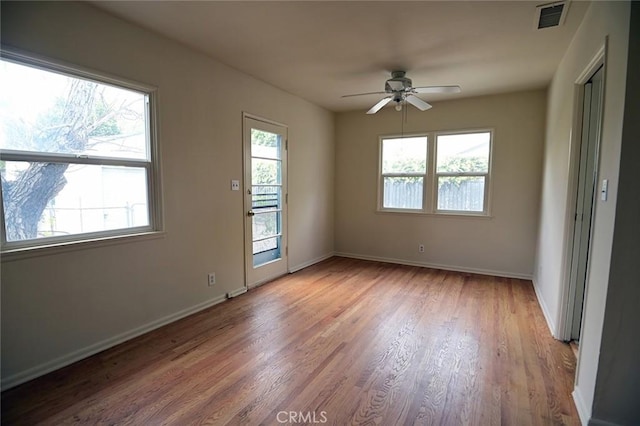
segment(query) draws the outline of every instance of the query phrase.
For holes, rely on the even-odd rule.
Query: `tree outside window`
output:
[[[77,77],[2,58],[0,62],[0,170],[3,212],[3,246],[36,244],[49,239],[76,240],[83,234],[101,234],[111,231],[151,227],[150,190],[152,161],[150,148],[148,94],[83,77]]]

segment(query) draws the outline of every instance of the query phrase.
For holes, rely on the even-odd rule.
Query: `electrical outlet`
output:
[[[423,244],[419,244],[418,249],[420,253],[423,253],[425,250],[425,246]]]
[[[215,273],[209,273],[208,276],[208,286],[213,286],[216,282],[216,278]]]

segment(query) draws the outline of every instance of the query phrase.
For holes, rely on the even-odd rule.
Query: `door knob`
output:
[[[255,216],[255,212],[253,210],[249,210],[247,213],[247,216],[251,216],[249,217]]]

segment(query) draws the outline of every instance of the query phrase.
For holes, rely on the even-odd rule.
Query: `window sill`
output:
[[[432,212],[427,212],[419,210],[408,210],[386,209],[379,209],[375,211],[376,214],[389,215],[410,215],[434,217],[442,218],[457,219],[474,219],[489,220],[493,219],[493,216],[489,214],[477,213],[464,213],[444,212],[440,213]]]
[[[164,238],[166,232],[162,231],[150,231],[135,234],[121,235],[97,238],[71,242],[57,243],[46,245],[21,248],[5,249],[0,254],[1,263],[41,256],[46,256],[80,250],[85,250],[114,245]]]

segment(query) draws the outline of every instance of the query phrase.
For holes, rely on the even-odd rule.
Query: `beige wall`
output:
[[[412,108],[408,111],[408,120],[404,127],[406,133],[426,131],[495,128],[493,149],[491,218],[482,218],[386,213],[377,213],[378,136],[401,133],[401,114],[388,107],[374,116],[353,112],[338,114],[336,124],[336,252],[351,256],[511,276],[530,277],[533,271],[533,261],[536,239],[540,176],[545,118],[546,91],[539,90],[435,103],[433,108],[424,113]],[[418,244],[425,244],[425,253],[418,253]]]
[[[128,24],[87,5],[71,3],[2,3],[2,40],[3,44],[159,87],[159,126],[166,233],[162,238],[126,243],[2,263],[2,384],[13,384],[61,365],[152,327],[223,299],[227,292],[243,287],[243,209],[241,192],[230,192],[230,179],[242,179],[242,115],[244,111],[289,125],[289,225],[290,269],[296,269],[333,253],[334,121],[333,114],[168,40]],[[217,284],[210,289],[207,285],[207,272],[217,273]]]
[[[564,320],[563,308],[566,301],[567,287],[564,281],[565,236],[572,224],[567,218],[569,191],[569,164],[572,140],[573,124],[575,83],[608,37],[608,46],[605,76],[604,109],[598,180],[609,179],[609,196],[607,202],[597,199],[593,221],[590,258],[579,359],[574,397],[582,419],[586,421],[591,415],[598,364],[609,273],[618,181],[623,111],[624,106],[629,22],[629,2],[593,2],[555,74],[549,92],[549,97],[539,235],[534,283],[551,329],[555,336],[562,337]]]

